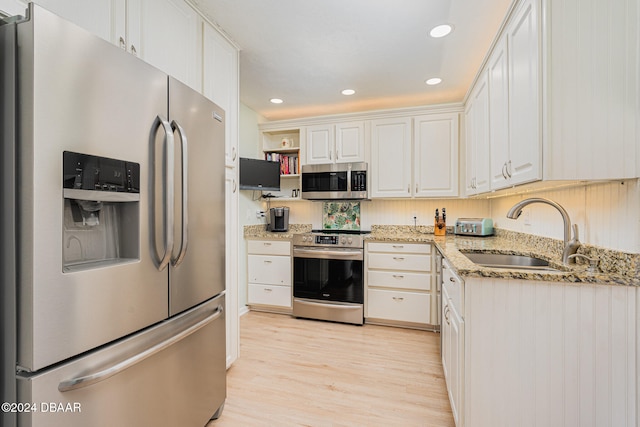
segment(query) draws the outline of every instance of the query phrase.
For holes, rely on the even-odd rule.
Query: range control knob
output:
[[[346,239],[343,235],[341,238],[341,242],[342,244],[346,244]]]
[[[349,245],[353,244],[353,239],[352,237],[348,237],[347,241]]]

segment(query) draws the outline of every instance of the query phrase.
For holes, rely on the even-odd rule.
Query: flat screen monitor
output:
[[[280,163],[270,161],[246,158],[239,158],[239,188],[242,190],[280,191]]]

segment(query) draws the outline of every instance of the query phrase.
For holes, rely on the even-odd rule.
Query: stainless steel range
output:
[[[294,264],[293,305],[293,315],[299,317],[363,325],[364,281],[363,277],[364,265],[364,243],[362,234],[367,232],[340,232],[321,230],[294,236],[293,243]]]

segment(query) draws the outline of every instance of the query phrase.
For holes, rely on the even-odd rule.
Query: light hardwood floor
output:
[[[371,325],[358,326],[293,318],[289,316],[251,311],[240,319],[241,341],[240,357],[228,371],[227,400],[222,416],[219,420],[210,422],[206,427],[253,426],[311,426],[315,427],[364,426],[454,426],[444,380],[440,358],[439,334],[431,332]]]

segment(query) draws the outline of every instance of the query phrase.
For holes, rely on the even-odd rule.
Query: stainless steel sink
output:
[[[481,252],[460,251],[474,263],[481,266],[495,268],[523,269],[530,270],[555,271],[563,271],[550,265],[548,261],[543,259],[523,255],[505,254]]]

